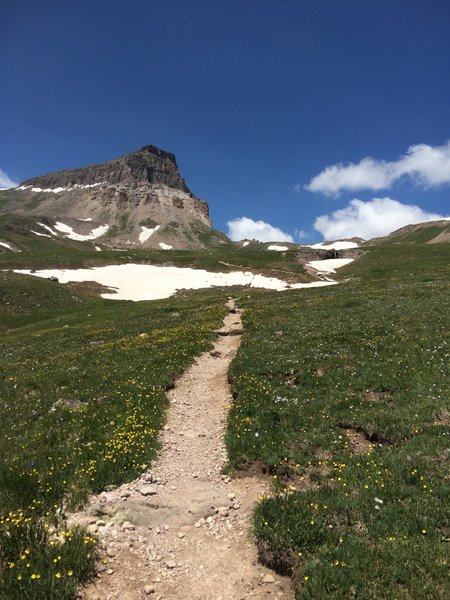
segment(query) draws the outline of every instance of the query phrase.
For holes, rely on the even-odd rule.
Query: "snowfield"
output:
[[[357,248],[360,246],[357,243],[349,241],[335,241],[337,242],[325,243],[319,243],[309,246],[314,249],[335,250],[341,250]]]
[[[179,290],[209,288],[215,286],[248,286],[254,288],[262,288],[282,291],[290,289],[298,289],[319,287],[337,284],[333,281],[321,281],[291,284],[276,278],[272,278],[247,272],[236,271],[227,273],[221,272],[214,272],[198,269],[135,264],[126,264],[97,267],[90,269],[54,269],[33,271],[29,270],[13,270],[17,273],[27,274],[43,278],[57,277],[60,283],[94,281],[106,287],[111,288],[111,292],[102,294],[103,298],[134,301],[162,299],[170,297]]]
[[[105,234],[109,230],[109,225],[105,225],[97,227],[93,229],[90,234],[86,235],[79,234],[74,231],[73,228],[61,222],[55,222],[54,228],[58,231],[65,234],[67,238],[78,241],[87,241],[95,239]]]
[[[320,273],[325,273],[330,274],[335,273],[336,269],[344,266],[351,263],[355,259],[326,259],[324,260],[311,261],[307,263],[307,264],[314,269]]]
[[[276,245],[271,245],[266,249],[269,251],[287,251],[289,247]]]

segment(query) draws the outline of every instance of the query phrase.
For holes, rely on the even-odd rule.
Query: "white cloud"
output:
[[[446,184],[450,184],[450,141],[444,146],[433,147],[426,144],[419,144],[410,147],[405,156],[400,159],[397,163],[395,171],[395,177],[398,178],[404,175],[408,175],[416,179],[417,182],[424,187],[428,187]]]
[[[295,229],[294,233],[295,237],[299,240],[308,239],[310,236],[307,231],[300,229]]]
[[[0,189],[7,189],[18,186],[18,183],[14,181],[1,169],[0,170]]]
[[[410,177],[418,186],[426,188],[444,184],[450,184],[450,140],[446,145],[433,147],[426,144],[418,144],[409,147],[405,155],[394,161],[389,162],[368,157],[362,159],[359,163],[339,164],[329,166],[311,180],[304,188],[312,192],[320,192],[326,195],[337,195],[344,190],[352,191],[366,189],[375,190],[386,189],[392,186],[396,181],[405,176]]]
[[[337,210],[328,215],[319,216],[314,223],[314,228],[322,234],[325,240],[333,240],[360,237],[366,239],[383,236],[393,231],[409,224],[444,219],[442,215],[430,213],[417,206],[404,204],[388,197],[374,198],[370,201],[365,202],[354,198],[345,208]]]
[[[295,242],[293,238],[290,234],[284,232],[280,229],[260,220],[255,222],[252,218],[241,217],[227,222],[228,230],[228,236],[231,240],[236,241],[247,239],[254,239],[262,242],[279,241]]]

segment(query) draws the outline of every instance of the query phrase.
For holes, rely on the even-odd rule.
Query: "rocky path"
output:
[[[250,531],[251,510],[257,497],[268,490],[268,482],[254,478],[231,480],[220,473],[226,460],[224,441],[227,413],[232,399],[227,379],[228,367],[239,346],[242,323],[240,312],[230,300],[228,313],[213,350],[200,356],[176,383],[169,395],[170,406],[165,427],[161,434],[162,450],[160,456],[151,469],[138,480],[93,498],[84,512],[74,516],[74,520],[85,524],[99,535],[104,557],[96,581],[84,590],[80,597],[86,600],[137,600],[145,598],[164,600],[235,600],[279,598],[293,599],[289,580],[278,576],[259,564]]]

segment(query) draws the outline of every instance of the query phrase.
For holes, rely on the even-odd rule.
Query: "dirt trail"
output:
[[[104,556],[97,579],[83,591],[80,597],[87,600],[137,600],[145,598],[164,600],[235,600],[279,598],[294,599],[289,579],[280,577],[259,564],[250,531],[251,509],[259,494],[269,491],[268,482],[255,478],[231,480],[220,474],[226,460],[224,440],[227,414],[232,398],[227,379],[228,368],[239,347],[242,323],[240,313],[231,299],[227,305],[230,310],[213,350],[200,356],[177,381],[174,389],[168,395],[170,403],[166,425],[161,434],[162,449],[159,459],[140,479],[93,498],[84,513],[75,515],[74,520],[85,524],[99,535]]]

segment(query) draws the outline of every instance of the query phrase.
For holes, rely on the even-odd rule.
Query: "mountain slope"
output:
[[[367,243],[373,244],[406,243],[406,244],[427,243],[441,243],[450,241],[450,221],[446,220],[440,220],[408,225],[397,230],[385,237],[371,240]]]
[[[45,232],[49,235],[60,235],[81,241],[95,240],[113,247],[126,247],[133,246],[163,249],[203,248],[205,244],[214,245],[227,242],[226,237],[212,228],[207,203],[192,194],[178,170],[175,155],[149,145],[137,151],[104,163],[56,172],[26,180],[17,188],[0,192],[0,213],[18,213],[36,217],[37,224],[45,217],[52,220],[53,228],[59,233]]]

